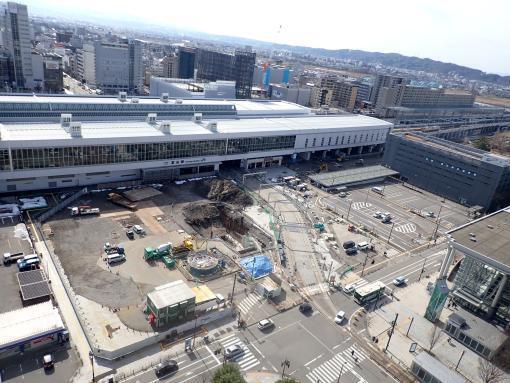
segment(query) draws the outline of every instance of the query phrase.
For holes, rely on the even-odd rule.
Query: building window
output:
[[[346,137],[342,136],[341,143],[342,146],[344,143],[344,138]]]
[[[331,146],[332,137],[329,137],[328,142],[328,146]]]
[[[313,141],[312,146],[315,147],[316,145],[316,138],[314,138]]]
[[[335,141],[335,145],[338,145],[339,140],[339,136],[337,136]]]
[[[309,139],[307,139],[309,138],[305,139],[305,148],[309,147],[308,146]]]
[[[324,146],[324,142],[325,138],[323,137],[322,136],[321,142],[321,146]]]

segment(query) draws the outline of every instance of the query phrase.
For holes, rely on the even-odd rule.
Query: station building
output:
[[[72,187],[124,181],[141,180],[148,181],[203,176],[217,173],[222,168],[256,169],[282,164],[283,161],[301,158],[308,160],[313,154],[324,158],[328,155],[357,155],[382,153],[386,139],[392,127],[391,123],[362,115],[322,116],[308,115],[308,109],[289,103],[262,103],[263,108],[250,101],[240,101],[233,107],[238,115],[243,104],[250,114],[249,118],[210,119],[199,113],[193,113],[189,119],[170,119],[155,113],[147,113],[144,120],[75,121],[75,115],[70,113],[60,113],[60,122],[6,122],[0,113],[0,171],[0,193],[20,191]],[[112,105],[121,105],[113,102],[106,103],[108,111]],[[17,108],[14,103],[9,109]],[[28,113],[20,108],[20,113]]]

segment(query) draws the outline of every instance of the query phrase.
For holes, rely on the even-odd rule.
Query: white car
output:
[[[342,323],[345,317],[345,312],[343,311],[339,311],[336,315],[334,319],[335,323],[340,324]]]
[[[374,213],[373,216],[375,218],[382,218],[382,212],[378,211]]]
[[[407,280],[405,276],[399,276],[393,280],[393,284],[396,286],[400,286],[407,283],[408,280]]]
[[[274,322],[270,319],[264,319],[259,322],[258,323],[257,327],[261,330],[264,330],[270,328],[274,326]]]
[[[242,345],[238,344],[234,345],[233,345],[226,348],[224,354],[226,359],[229,359],[234,358],[240,355],[244,352]]]
[[[340,192],[339,195],[339,197],[343,198],[347,196],[348,195],[344,192]]]

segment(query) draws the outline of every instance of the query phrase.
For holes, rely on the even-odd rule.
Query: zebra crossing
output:
[[[395,231],[402,233],[407,234],[411,233],[416,232],[416,226],[412,223],[406,223],[395,228]]]
[[[254,291],[244,298],[241,302],[236,305],[240,309],[241,313],[246,315],[251,309],[254,305],[259,303],[261,296],[257,291]]]
[[[367,202],[353,202],[352,204],[352,208],[355,210],[359,210],[369,208],[373,205],[372,204]]]
[[[260,364],[260,362],[251,351],[235,334],[220,340],[223,349],[227,348],[227,347],[239,344],[243,348],[244,352],[239,356],[235,358],[230,359],[231,362],[237,363],[241,371],[246,371]]]
[[[305,376],[313,383],[319,382],[322,383],[332,383],[337,382],[339,377],[345,373],[350,372],[358,379],[358,383],[368,383],[365,379],[358,374],[354,369],[355,365],[368,358],[364,351],[360,350],[354,345],[344,350],[315,368]]]

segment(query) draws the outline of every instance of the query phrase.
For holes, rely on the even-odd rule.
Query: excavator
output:
[[[318,173],[319,171],[319,173],[323,172],[327,172],[328,170],[328,164],[326,163],[321,163],[319,167]]]

